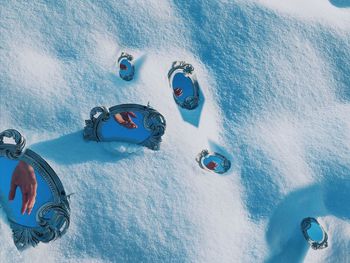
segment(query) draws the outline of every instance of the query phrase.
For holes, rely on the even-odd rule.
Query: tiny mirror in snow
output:
[[[117,61],[117,63],[119,67],[119,76],[124,80],[129,81],[133,79],[135,71],[133,59],[133,56],[123,51]]]
[[[111,141],[120,141],[142,145],[154,150],[158,150],[161,142],[161,138],[165,131],[166,126],[166,122],[163,116],[156,110],[148,106],[144,106],[136,104],[123,104],[112,107],[108,109],[104,107],[96,107],[91,110],[90,115],[90,119],[86,121],[86,125],[84,129],[84,136],[85,140],[102,141],[106,142]],[[95,117],[96,113],[99,115]]]
[[[23,150],[25,144],[25,140],[18,131],[11,129],[0,133],[0,197],[1,205],[4,209],[6,213],[13,232],[14,243],[19,250],[25,249],[31,246],[35,246],[40,242],[49,242],[56,239],[61,236],[67,231],[70,221],[70,209],[67,197],[61,182],[59,178],[46,161],[42,159],[39,155],[29,149]],[[14,138],[15,144],[4,142],[4,138]]]
[[[194,74],[194,69],[192,65],[187,63],[183,61],[175,61],[172,65],[171,69],[169,70],[168,75],[169,84],[173,92],[173,96],[176,103],[181,107],[190,110],[197,108],[199,104],[199,86],[196,78]]]
[[[328,236],[327,234],[322,227],[315,218],[307,217],[309,218],[304,218],[302,222],[301,221],[301,226],[302,232],[305,238],[313,249],[317,250],[318,249],[326,248],[328,245]]]
[[[224,156],[220,154],[215,152],[211,153],[207,150],[203,150],[197,157],[196,160],[201,168],[208,171],[214,172],[220,174],[226,173],[230,168],[231,166],[231,162]]]

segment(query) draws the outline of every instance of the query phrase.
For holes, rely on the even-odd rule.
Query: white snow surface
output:
[[[276,0],[188,1],[184,0],[54,1],[4,1],[0,3],[0,131],[14,127],[26,137],[28,146],[47,160],[59,176],[67,193],[75,193],[71,199],[71,225],[66,235],[54,242],[21,252],[16,251],[4,211],[0,221],[0,262],[235,262],[350,262],[350,0]],[[160,150],[156,152],[126,143],[105,143],[85,142],[82,137],[82,129],[92,107],[99,105],[111,106],[124,103],[149,103],[166,117],[167,127]],[[173,100],[166,76],[173,60],[184,60],[193,64],[205,100],[198,127],[185,121]],[[313,252],[300,236],[300,221],[307,216],[316,217],[329,234],[329,248]],[[232,162],[231,171],[222,176],[202,171],[195,161],[196,155],[204,148],[225,153]],[[118,77],[115,61],[122,50],[133,54],[136,60],[136,74],[134,81],[126,82]]]

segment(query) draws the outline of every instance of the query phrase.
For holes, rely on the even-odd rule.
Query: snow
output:
[[[295,262],[350,262],[350,256],[350,176],[350,94],[349,90],[350,32],[350,2],[346,0],[318,0],[184,1],[65,1],[59,2],[47,0],[34,2],[2,1],[0,11],[0,129],[17,128],[27,139],[28,146],[43,156],[56,171],[68,193],[74,192],[71,201],[71,226],[66,235],[57,241],[21,253],[16,250],[3,211],[0,222],[1,262]],[[92,107],[99,105],[111,106],[123,103],[149,103],[166,117],[167,128],[160,152],[155,152],[133,145],[114,143],[107,144],[82,141],[82,129]],[[185,60],[193,65],[205,100],[200,116],[194,121],[174,104],[166,75],[174,60]],[[300,235],[299,224],[306,216],[315,216],[329,234],[329,248],[319,251],[310,250]],[[195,162],[196,155],[205,148],[223,153],[233,162],[230,172],[222,176],[202,171]],[[130,83],[119,79],[115,63],[121,50],[132,54],[136,60],[136,76]]]

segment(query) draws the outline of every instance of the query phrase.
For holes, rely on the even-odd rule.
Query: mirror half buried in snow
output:
[[[301,225],[302,232],[305,238],[313,249],[320,249],[324,248],[328,246],[328,236],[327,234],[319,223],[315,218],[314,218],[309,217],[302,220]]]
[[[229,170],[231,166],[231,162],[224,156],[220,154],[215,152],[211,153],[207,150],[203,150],[197,157],[196,160],[201,168],[208,171],[213,172],[220,174],[226,173]]]
[[[25,249],[31,246],[35,246],[40,242],[49,242],[56,239],[61,236],[67,231],[70,221],[70,209],[67,197],[61,182],[56,174],[48,164],[37,154],[29,149],[23,150],[25,144],[25,140],[18,131],[10,129],[0,133],[0,196],[1,204],[6,213],[13,232],[14,243],[19,250]],[[15,144],[3,142],[6,138],[15,140]]]
[[[86,121],[86,125],[84,129],[84,139],[89,140],[109,142],[107,141],[119,141],[138,144],[145,146],[153,150],[158,150],[160,146],[161,140],[166,128],[166,122],[163,116],[156,110],[148,106],[144,106],[136,104],[123,104],[112,107],[108,109],[104,107],[96,107],[91,110],[90,115],[90,119]]]
[[[129,81],[133,79],[135,71],[134,65],[133,56],[123,51],[117,61],[117,63],[119,67],[119,76],[124,80]]]
[[[169,84],[172,89],[175,102],[181,107],[190,110],[197,108],[199,104],[199,87],[198,82],[194,73],[194,69],[192,65],[187,63],[183,61],[175,61],[172,65],[171,69],[169,70],[168,75]]]

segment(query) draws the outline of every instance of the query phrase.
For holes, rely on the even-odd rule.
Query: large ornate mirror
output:
[[[129,81],[133,79],[135,71],[134,65],[133,56],[125,52],[122,52],[117,61],[117,63],[119,67],[119,76],[124,80]]]
[[[194,74],[194,69],[192,65],[187,63],[183,61],[175,61],[172,65],[171,69],[169,70],[168,75],[169,84],[173,92],[173,96],[176,103],[181,107],[190,110],[196,109],[199,104],[199,87],[198,82]]]
[[[327,234],[319,223],[315,218],[307,217],[309,218],[304,218],[302,222],[301,221],[301,226],[302,232],[305,238],[313,249],[317,250],[318,249],[326,248],[328,245],[328,236]]]
[[[157,111],[149,106],[144,106],[136,104],[123,104],[112,107],[108,109],[104,107],[96,107],[91,110],[90,115],[90,119],[85,121],[86,125],[84,129],[84,137],[86,140],[101,141],[120,141],[142,145],[154,150],[158,150],[161,142],[161,138],[165,131],[166,126],[166,122],[163,116]]]
[[[18,249],[22,250],[32,246],[36,246],[39,242],[43,242],[47,243],[60,237],[67,231],[70,221],[70,209],[67,197],[62,184],[60,180],[48,163],[37,154],[29,149],[23,150],[25,144],[25,140],[18,131],[10,129],[0,133],[0,197],[1,205],[6,213],[12,229],[14,242]],[[16,143],[6,142],[12,139]]]
[[[231,162],[224,156],[218,153],[214,152],[210,153],[208,150],[204,150],[197,156],[196,160],[201,168],[208,171],[213,172],[220,174],[226,173],[230,168],[231,166]]]

